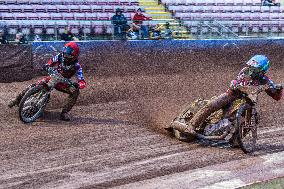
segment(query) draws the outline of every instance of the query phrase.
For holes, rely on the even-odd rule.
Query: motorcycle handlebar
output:
[[[257,89],[257,93],[260,93],[266,90],[268,90],[272,88],[269,86],[263,85],[265,86],[260,86],[258,90]],[[276,89],[283,89],[284,88],[284,84],[282,83],[280,84],[276,84]]]
[[[254,93],[250,94],[244,93],[242,93],[242,96],[249,104],[254,105],[257,103],[258,96],[261,92],[271,89],[271,87],[267,85],[262,85],[264,86],[259,86],[258,90]],[[281,84],[277,84],[277,88],[275,89],[282,89],[284,88],[284,84],[283,83]]]

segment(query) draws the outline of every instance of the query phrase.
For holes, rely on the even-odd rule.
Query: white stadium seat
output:
[[[110,23],[110,18],[114,15],[116,8],[121,8],[128,19],[131,19],[135,11],[139,7],[138,1],[134,0],[3,0],[0,6],[0,16],[1,20],[13,21],[16,20],[22,21],[24,24],[26,19],[32,23],[41,20],[44,24],[48,23],[49,33],[57,32],[52,30],[51,23],[57,23],[57,21],[65,21],[65,26],[69,23],[79,23],[79,26],[73,27],[76,34],[80,31],[78,28],[82,27],[85,33],[92,33],[93,31],[98,34],[107,33],[111,34],[113,29]],[[169,10],[173,12],[173,17],[179,18],[186,23],[193,34],[199,31],[206,33],[214,31],[218,31],[207,26],[199,28],[195,24],[201,21],[216,20],[234,31],[238,31],[247,32],[247,29],[252,32],[277,32],[282,31],[283,26],[282,22],[278,22],[278,20],[284,19],[284,6],[261,6],[261,0],[160,0]],[[162,21],[148,21],[143,23],[148,25],[153,26]],[[39,34],[43,31],[40,27],[44,27],[40,24],[35,28]],[[31,31],[29,27],[23,26],[26,32]],[[16,27],[10,27],[11,32]],[[250,23],[246,26],[244,23]],[[89,23],[84,25],[84,22]],[[51,20],[52,22],[46,22]]]

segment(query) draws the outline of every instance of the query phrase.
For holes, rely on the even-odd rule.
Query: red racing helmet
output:
[[[66,43],[63,48],[62,51],[63,56],[66,61],[67,59],[67,62],[70,62],[76,60],[78,57],[80,52],[79,49],[79,45],[78,47],[77,43],[73,42],[68,42],[70,43]]]

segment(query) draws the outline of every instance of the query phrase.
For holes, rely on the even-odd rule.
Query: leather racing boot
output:
[[[64,106],[61,113],[60,118],[61,120],[66,121],[70,121],[71,119],[69,114],[68,114],[76,103],[77,99],[79,95],[80,94],[79,89],[76,89],[73,93],[69,94],[69,96],[67,100],[67,102]]]
[[[181,132],[189,135],[194,136],[196,135],[196,133],[193,126],[190,124],[187,125],[187,124],[179,122],[180,121],[174,121],[173,123],[172,121],[171,127]]]
[[[71,120],[70,115],[66,112],[62,112],[60,115],[60,119],[64,121],[70,121]]]
[[[17,99],[13,99],[15,100],[11,100],[8,104],[8,107],[11,108],[17,105],[19,105],[19,101]]]
[[[8,107],[11,108],[17,105],[18,107],[22,99],[25,94],[33,85],[32,85],[26,88],[21,92],[17,95],[15,99],[10,101],[8,104]]]

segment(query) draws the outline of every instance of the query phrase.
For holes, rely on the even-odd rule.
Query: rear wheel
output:
[[[42,85],[38,85],[28,90],[21,100],[20,104],[19,105],[19,114],[20,120],[24,122],[25,123],[29,123],[33,122],[40,117],[43,111],[43,109],[47,102],[49,97],[49,96],[44,89],[43,91],[44,87]]]
[[[257,120],[256,116],[252,114],[253,108],[248,104],[243,104],[245,105],[241,106],[237,113],[237,126],[236,137],[241,149],[246,153],[251,153],[255,150],[257,137]]]

